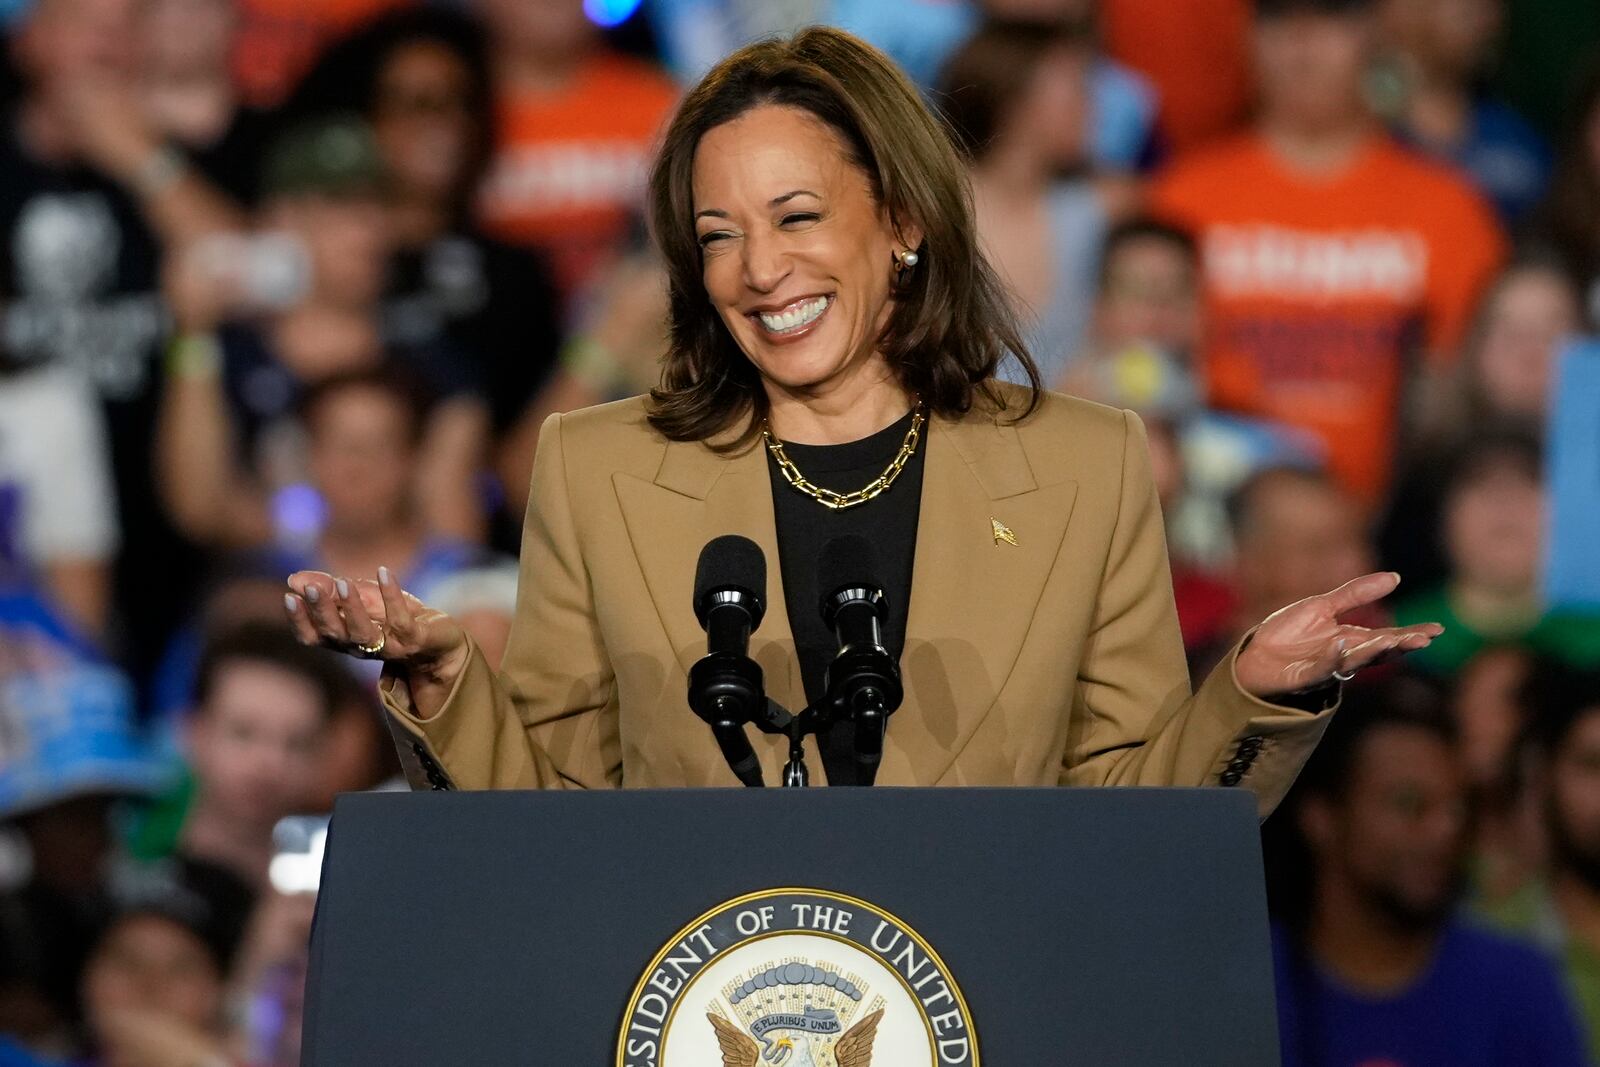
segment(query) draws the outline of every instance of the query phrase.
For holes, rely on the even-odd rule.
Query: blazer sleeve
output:
[[[1234,674],[1237,645],[1192,695],[1177,617],[1163,525],[1143,424],[1132,412],[1123,412],[1125,432],[1118,509],[1089,635],[1079,666],[1061,778],[1068,785],[1157,785],[1247,787],[1256,794],[1262,819],[1280,802],[1323,732],[1334,708],[1314,713],[1269,703],[1244,692]]]
[[[521,552],[517,608],[500,672],[493,671],[474,642],[467,665],[440,711],[426,720],[414,715],[403,678],[386,676],[379,688],[409,781],[414,788],[587,788],[620,786],[622,771],[615,678],[601,635],[571,500],[568,460],[563,444],[561,414],[553,414],[543,423],[537,448]]]

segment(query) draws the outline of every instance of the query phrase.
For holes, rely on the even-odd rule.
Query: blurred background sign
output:
[[[1546,597],[1551,607],[1600,607],[1600,497],[1600,341],[1588,340],[1572,344],[1561,358],[1555,378],[1555,394],[1548,440],[1551,514]]]

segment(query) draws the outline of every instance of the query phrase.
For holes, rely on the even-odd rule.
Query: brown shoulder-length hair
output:
[[[665,259],[669,291],[669,344],[660,386],[651,392],[650,423],[671,440],[708,440],[746,421],[741,434],[723,446],[736,449],[752,442],[768,406],[756,367],[743,355],[707,296],[693,218],[692,167],[699,140],[710,130],[763,103],[805,109],[837,132],[895,228],[916,224],[923,232],[918,265],[902,274],[879,346],[904,387],[922,398],[931,412],[949,416],[965,413],[979,400],[1003,411],[1007,403],[993,381],[1002,358],[1016,357],[1032,384],[1021,419],[1036,408],[1041,381],[1000,280],[980,252],[966,172],[944,127],[922,102],[914,86],[885,55],[851,35],[833,28],[811,27],[787,39],[760,41],[729,55],[686,95],[667,129],[650,177],[650,220],[655,239]]]

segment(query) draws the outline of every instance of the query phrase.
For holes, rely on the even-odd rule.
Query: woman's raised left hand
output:
[[[1243,690],[1264,700],[1319,686],[1333,679],[1336,671],[1345,674],[1427,647],[1445,628],[1436,622],[1402,627],[1368,628],[1338,622],[1340,615],[1383,599],[1399,585],[1400,575],[1388,571],[1358,577],[1330,592],[1305,599],[1278,610],[1263,621],[1235,662],[1235,675]]]

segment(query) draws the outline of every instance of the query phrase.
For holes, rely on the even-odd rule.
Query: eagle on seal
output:
[[[837,1067],[871,1067],[875,1033],[884,1012],[879,1008],[846,1031],[835,1044],[832,1051]],[[732,1023],[716,1014],[708,1013],[708,1018],[716,1033],[723,1059],[723,1067],[760,1067],[761,1052],[757,1042]],[[775,1045],[769,1055],[773,1055],[772,1067],[820,1067],[812,1054],[808,1037],[802,1036],[798,1047],[787,1038]]]

